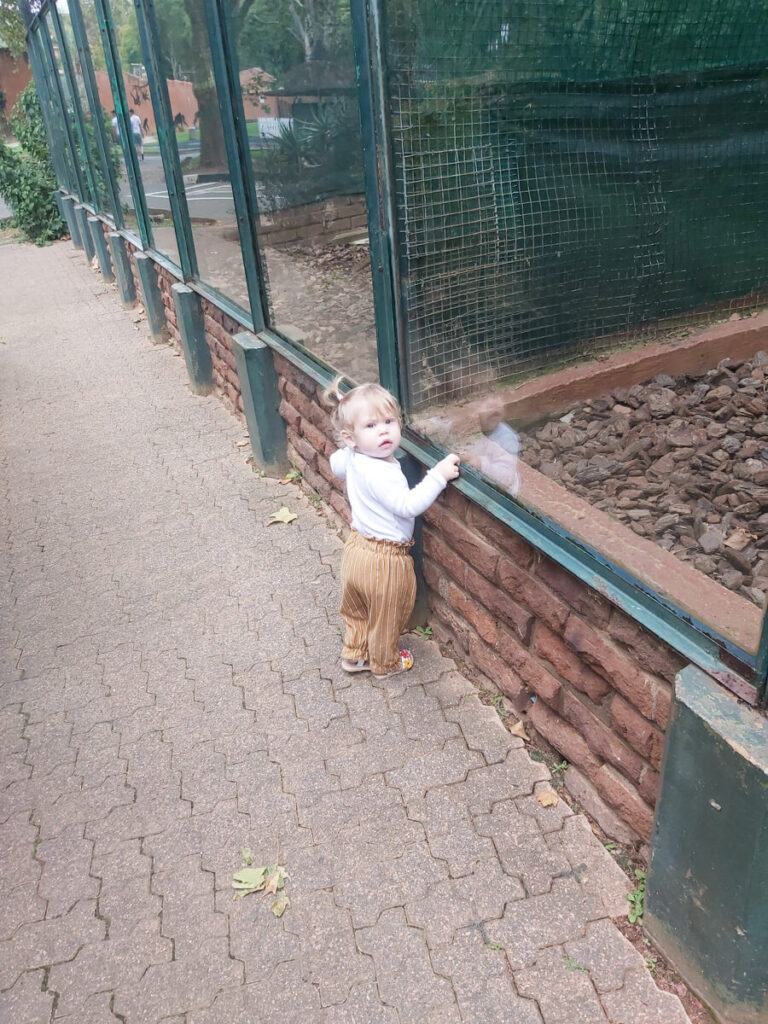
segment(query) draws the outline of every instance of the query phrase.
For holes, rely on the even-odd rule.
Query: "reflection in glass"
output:
[[[357,93],[348,5],[319,0],[298,4],[290,0],[256,5],[231,28],[236,34],[241,84],[260,219],[259,237],[269,282],[270,325],[299,340],[321,358],[356,381],[377,379],[378,375]]]
[[[157,124],[141,48],[138,22],[133,0],[114,0],[111,4],[111,16],[117,42],[125,94],[129,105],[129,114],[140,135],[142,153],[138,154],[140,171],[150,219],[154,248],[179,265],[178,246],[172,216],[166,177],[157,137]],[[111,129],[117,132],[122,147],[136,147],[132,130],[125,139],[114,114],[111,114]],[[125,195],[121,184],[121,198]]]
[[[246,310],[250,309],[225,143],[202,0],[185,0],[183,7],[165,11],[160,5],[157,10],[160,37],[168,42],[161,51],[161,66],[166,77],[176,143],[180,157],[200,279],[214,287]]]
[[[85,193],[77,198],[85,202],[92,203],[96,201],[91,191],[91,178],[87,172],[88,162],[86,151],[75,113],[74,103],[68,76],[65,75],[63,63],[58,41],[52,22],[52,17],[50,10],[45,17],[45,21],[53,52],[54,72],[58,78],[62,98],[66,108],[65,112],[76,151]]]
[[[648,18],[648,0],[627,0],[622,17],[590,0],[511,5],[504,0],[384,0],[384,29],[405,356],[410,404],[424,433],[447,446],[538,515],[553,521],[693,620],[752,654],[757,648],[768,580],[768,386],[758,327],[768,323],[768,78],[768,27],[758,0],[736,5],[711,4],[696,31],[680,5],[657,5],[658,18]],[[491,449],[502,425],[519,436],[517,472],[511,476],[507,448]]]
[[[119,143],[115,105],[105,59],[98,23],[94,0],[80,0],[84,24],[94,70],[94,76],[100,104],[106,127],[106,134],[109,141],[109,157],[117,183],[124,225],[138,234],[138,225],[123,150]]]

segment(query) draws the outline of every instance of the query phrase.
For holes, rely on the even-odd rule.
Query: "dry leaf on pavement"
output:
[[[527,742],[530,740],[525,730],[524,723],[520,720],[509,727],[510,734],[520,738]]]
[[[267,525],[272,525],[276,523],[282,523],[287,524],[298,518],[297,514],[291,512],[287,507],[283,506],[276,512],[272,513],[268,522]]]
[[[551,790],[542,790],[537,795],[537,799],[542,807],[556,806],[559,802],[559,798],[555,792]]]

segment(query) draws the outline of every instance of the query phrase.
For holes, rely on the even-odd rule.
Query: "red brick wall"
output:
[[[685,664],[682,658],[601,596],[450,486],[424,517],[424,573],[429,588],[434,633],[484,685],[504,693],[524,715],[528,731],[570,763],[564,779],[584,809],[620,838],[650,839],[674,675]],[[318,402],[318,386],[300,370],[275,353],[281,399],[280,412],[287,426],[289,459],[301,470],[304,479],[346,524],[350,517],[341,482],[332,475],[328,459],[335,447],[330,417]],[[211,349],[217,386],[232,411],[243,412],[230,336],[241,328],[227,316],[203,299],[207,340]],[[159,266],[157,270],[171,336],[179,339],[170,287],[176,279]]]

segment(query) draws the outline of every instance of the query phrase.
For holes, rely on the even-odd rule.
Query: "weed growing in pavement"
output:
[[[564,956],[566,968],[569,971],[584,971],[587,969],[577,962],[573,957],[566,953]]]
[[[630,904],[630,908],[628,916],[630,923],[642,925],[642,921],[644,912],[644,903],[646,891],[646,872],[636,867],[634,874],[637,880],[637,884],[635,889],[626,896]]]
[[[646,967],[651,975],[654,976],[658,962],[658,957],[649,954],[644,957],[644,962]]]
[[[497,942],[486,942],[486,948],[494,951],[498,951],[502,949],[502,946]]]
[[[414,631],[417,635],[423,639],[427,640],[432,639],[433,635],[433,631],[431,625],[427,625],[423,626],[416,626]]]
[[[313,492],[307,493],[307,498],[309,502],[316,510],[320,510],[323,506],[323,502],[319,495]]]

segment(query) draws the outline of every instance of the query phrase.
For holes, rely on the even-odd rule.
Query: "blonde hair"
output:
[[[402,425],[402,411],[395,397],[378,383],[365,383],[342,393],[339,386],[345,378],[339,375],[322,393],[323,402],[331,409],[331,421],[337,436],[337,440],[341,440],[342,433],[351,431],[354,425],[355,413],[364,401],[370,410],[376,413],[392,416]]]

